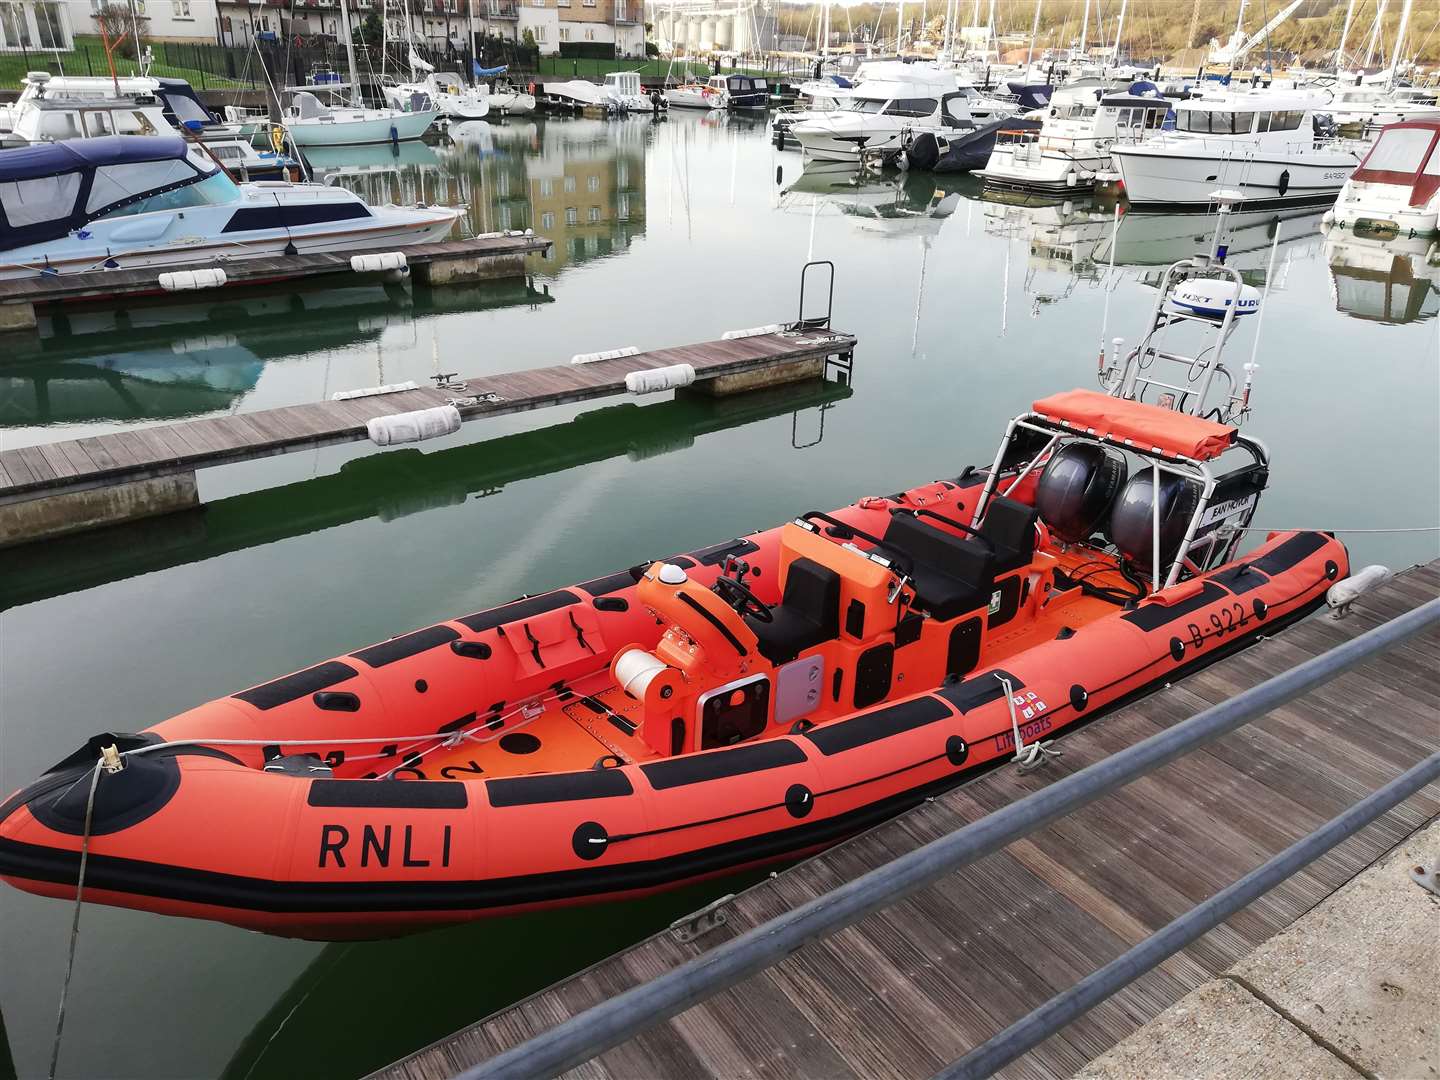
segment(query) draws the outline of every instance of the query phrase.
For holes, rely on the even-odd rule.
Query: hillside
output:
[[[1241,0],[1130,0],[1121,51],[1137,58],[1170,58],[1185,49],[1205,46],[1213,38],[1224,42],[1233,31]],[[1337,48],[1347,0],[1308,0],[1271,35],[1271,47],[1277,51],[1321,56]],[[1440,0],[1414,0],[1404,53],[1428,67],[1440,66]],[[1062,49],[1078,43],[1085,0],[1043,0],[1037,47]],[[832,29],[838,34],[859,33],[881,21],[879,40],[893,44],[898,16],[895,3],[832,7]],[[917,40],[928,31],[928,38],[938,41],[943,26],[944,2],[932,0],[927,4],[912,0],[904,8],[907,40]],[[1000,0],[996,7],[997,33],[1028,39],[1035,13],[1035,0]],[[1373,27],[1378,0],[1357,0],[1346,46],[1354,64],[1362,62]],[[1121,0],[1091,0],[1089,44],[1113,41]],[[781,31],[814,39],[820,5],[784,5],[780,11]],[[1283,0],[1248,0],[1245,18],[1245,32],[1253,34],[1284,7]],[[1387,62],[1399,25],[1402,0],[1390,0],[1385,9],[1380,38]],[[971,0],[959,0],[960,22],[969,23],[977,6]],[[982,20],[988,10],[988,0],[978,5]],[[1378,49],[1371,66],[1379,64]]]

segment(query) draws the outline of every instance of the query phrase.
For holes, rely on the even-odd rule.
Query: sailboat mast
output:
[[[355,60],[353,39],[349,19],[348,0],[340,0],[341,29],[345,46],[352,102],[357,106],[361,104],[360,98],[358,76]]]
[[[1122,0],[1117,24],[1116,33],[1112,55],[1113,66],[1119,67],[1119,52],[1120,44],[1122,39],[1128,0]]]
[[[1090,0],[1084,0],[1084,6],[1081,31],[1079,43],[1079,51],[1082,56],[1085,54],[1087,45],[1088,27],[1090,12]]]
[[[1042,0],[1036,0],[1036,4],[1027,56],[1026,65],[1027,70],[1031,65],[1037,37],[1042,4]]]
[[[1373,57],[1378,42],[1384,15],[1388,0],[1378,0],[1377,8],[1371,34],[1367,46],[1365,58],[1361,67],[1368,67]]]
[[[1344,50],[1354,11],[1355,0],[1348,0],[1347,8],[1335,57],[1335,73],[1339,75],[1344,63]]]
[[[1393,90],[1402,56],[1402,48],[1414,0],[1404,0],[1401,16],[1391,60],[1389,83],[1389,87]]]

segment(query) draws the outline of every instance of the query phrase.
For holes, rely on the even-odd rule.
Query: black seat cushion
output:
[[[785,663],[796,658],[800,652],[838,636],[841,580],[838,573],[812,560],[798,557],[789,565],[781,603],[771,609],[772,621],[767,623],[749,616],[744,619],[757,636],[759,652],[773,664]]]
[[[996,547],[995,574],[1005,574],[1029,565],[1034,555],[1039,512],[1035,507],[1001,496],[994,496],[989,502],[979,532]]]
[[[938,620],[948,620],[987,604],[994,580],[994,556],[982,542],[957,536],[930,525],[909,513],[892,515],[882,546],[909,558],[915,593],[915,606]]]

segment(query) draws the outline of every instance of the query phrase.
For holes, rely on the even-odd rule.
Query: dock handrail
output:
[[[558,1075],[788,957],[806,943],[829,936],[1131,782],[1239,728],[1383,652],[1440,623],[1440,599],[1433,600],[1138,743],[819,896],[651,980],[572,1017],[553,1028],[456,1075],[463,1080],[496,1080]],[[1346,837],[1389,807],[1382,804],[1438,765],[1434,755],[1295,846],[1312,844],[1315,835]],[[1261,893],[1304,864],[1300,862],[1280,877],[1268,863],[1213,899],[1261,885]],[[1075,1016],[1056,1011],[1047,1021],[1057,1028]],[[1288,865],[1296,859],[1293,847],[1271,862]]]

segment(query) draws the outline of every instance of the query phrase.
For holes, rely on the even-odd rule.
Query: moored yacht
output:
[[[203,150],[177,137],[104,136],[14,149],[0,153],[0,280],[144,266],[173,267],[298,252],[354,251],[444,239],[462,211],[448,208],[371,207],[351,191],[324,185],[275,182],[236,184]]]
[[[1245,204],[1317,201],[1334,196],[1357,167],[1364,144],[1327,137],[1328,120],[1320,119],[1324,99],[1311,93],[1273,90],[1219,95],[1175,103],[1175,130],[1134,145],[1115,146],[1111,154],[1131,204],[1207,205],[1218,188],[1241,190]]]
[[[821,160],[859,162],[863,156],[899,154],[907,131],[930,129],[962,129],[974,123],[953,75],[926,70],[905,78],[868,78],[858,83],[836,111],[814,115],[789,127],[788,135],[798,141],[806,157]]]
[[[433,105],[423,104],[404,110],[393,108],[370,108],[358,105],[328,104],[320,100],[315,91],[319,87],[293,88],[291,102],[284,117],[284,126],[294,144],[299,147],[393,143],[422,137],[438,115]],[[345,84],[335,84],[324,89],[331,91],[346,90]]]
[[[1346,180],[1333,210],[1326,215],[1335,224],[1377,237],[1408,237],[1426,236],[1440,231],[1440,116],[1431,119],[1407,121],[1385,127],[1354,173]]]
[[[417,102],[428,102],[440,116],[450,120],[481,120],[489,115],[491,104],[488,94],[481,88],[467,87],[454,72],[430,72],[420,82],[398,83],[391,82],[382,86],[387,105],[403,111],[411,111]]]
[[[1098,176],[1111,167],[1111,149],[1116,146],[1138,143],[1161,131],[1172,103],[1147,84],[1136,84],[1124,93],[1107,93],[1093,86],[1058,91],[1045,111],[1039,130],[1023,130],[998,137],[988,161],[979,172],[989,186],[1034,190],[1071,190],[1093,188]]]
[[[1435,90],[1411,87],[1390,87],[1377,85],[1361,84],[1336,89],[1327,109],[1338,126],[1363,125],[1368,131],[1409,120],[1440,119],[1440,107]]]

